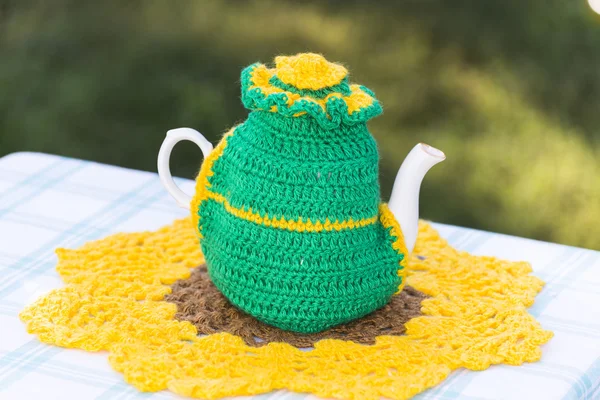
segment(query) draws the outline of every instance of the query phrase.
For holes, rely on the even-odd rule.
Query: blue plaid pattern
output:
[[[155,229],[185,215],[187,211],[178,208],[162,187],[156,174],[38,153],[15,153],[0,159],[0,399],[175,399],[179,397],[168,392],[141,393],[125,383],[120,375],[109,367],[104,353],[90,353],[44,345],[26,333],[17,316],[21,309],[41,295],[63,285],[55,271],[57,247],[75,248],[88,241],[102,238],[112,233]],[[536,274],[548,283],[530,311],[546,328],[555,331],[555,338],[543,347],[543,361],[518,367],[496,366],[482,372],[456,371],[442,384],[417,396],[419,400],[489,399],[600,399],[600,253],[593,251],[439,224],[434,225],[453,246],[472,253],[532,262]],[[281,391],[257,397],[264,399],[306,399],[315,397]],[[193,181],[180,179],[178,183],[188,192],[193,192]]]

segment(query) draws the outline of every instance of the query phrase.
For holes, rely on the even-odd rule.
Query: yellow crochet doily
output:
[[[182,395],[204,398],[257,394],[283,388],[298,392],[307,392],[323,397],[366,399],[406,399],[443,381],[452,370],[462,367],[478,371],[499,363],[515,365],[538,360],[541,355],[540,345],[552,338],[527,311],[544,284],[530,274],[530,265],[524,262],[508,262],[489,257],[473,256],[450,247],[429,224],[421,222],[415,253],[426,258],[410,258],[407,269],[408,284],[432,297],[423,301],[423,315],[408,322],[406,336],[382,336],[371,346],[336,340],[322,340],[310,351],[303,351],[285,343],[274,343],[258,348],[248,346],[238,337],[225,333],[199,337],[193,325],[175,320],[176,306],[161,300],[176,280],[189,277],[190,269],[204,262],[190,218],[186,218],[155,232],[119,234],[87,244],[76,250],[58,249],[58,272],[68,285],[39,299],[20,314],[29,331],[45,343],[90,351],[107,350],[112,367],[123,374],[126,381],[141,391],[158,391],[167,389]]]

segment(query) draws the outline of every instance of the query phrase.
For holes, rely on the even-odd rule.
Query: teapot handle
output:
[[[194,142],[201,150],[205,160],[213,149],[212,145],[204,136],[194,129],[188,128],[176,128],[168,131],[159,151],[157,162],[158,172],[161,182],[171,196],[175,199],[179,206],[189,209],[192,196],[185,193],[177,186],[172,177],[169,163],[172,150],[177,143],[183,140],[188,140]]]

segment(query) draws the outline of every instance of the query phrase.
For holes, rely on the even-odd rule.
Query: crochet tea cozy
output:
[[[370,89],[349,83],[347,69],[316,54],[275,57],[275,69],[255,63],[242,71],[242,102],[251,111],[246,121],[230,130],[203,163],[197,179],[196,193],[191,208],[210,277],[215,285],[233,304],[261,321],[279,328],[304,333],[314,333],[363,316],[385,305],[404,285],[404,263],[406,252],[400,227],[385,204],[381,204],[378,177],[378,153],[375,141],[367,129],[366,122],[383,111]]]

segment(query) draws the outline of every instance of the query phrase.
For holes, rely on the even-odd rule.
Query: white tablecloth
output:
[[[26,332],[17,315],[24,306],[50,290],[63,285],[55,271],[56,257],[53,250],[57,247],[75,248],[88,241],[102,238],[112,233],[155,229],[185,215],[186,211],[178,208],[162,187],[156,174],[38,153],[16,153],[0,158],[0,399],[21,400],[78,399],[173,399],[178,397],[167,392],[142,394],[127,384],[108,366],[106,353],[90,353],[45,345]],[[555,332],[555,336],[543,349],[542,362],[517,367],[496,366],[481,372],[457,370],[441,385],[419,395],[416,399],[443,400],[466,399],[511,400],[600,399],[600,252],[445,225],[434,224],[454,247],[477,254],[531,262],[536,275],[548,283],[530,310],[546,328]],[[274,399],[295,399],[312,397],[283,391],[259,397]],[[179,180],[180,185],[192,193],[193,181]]]

